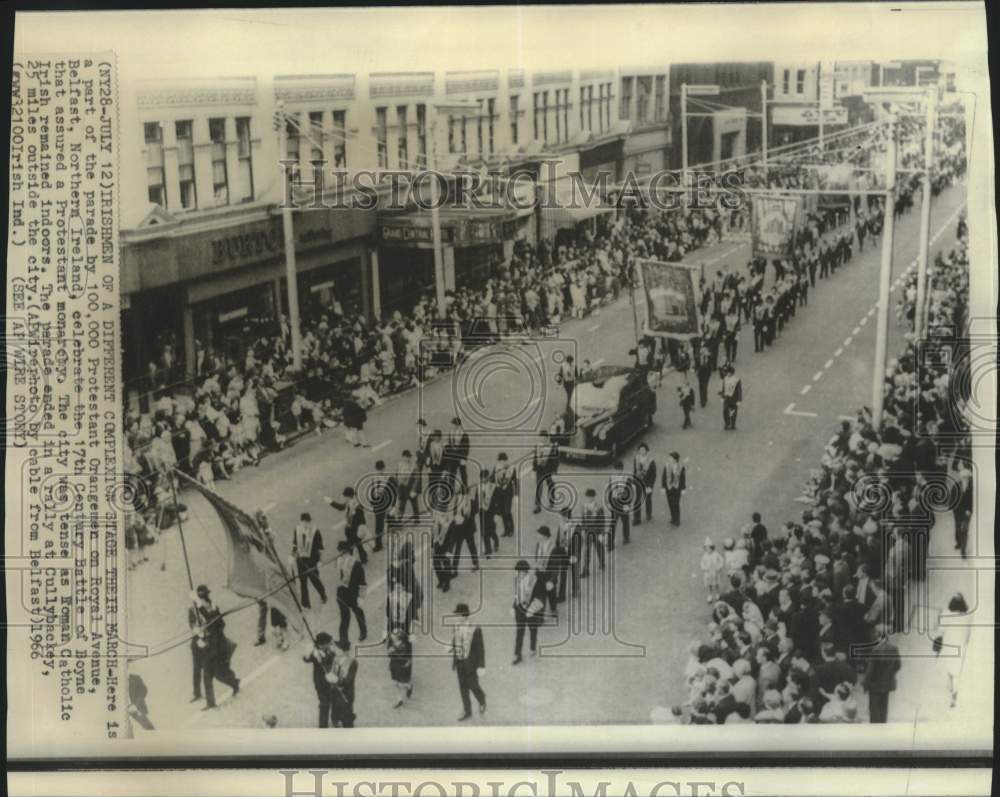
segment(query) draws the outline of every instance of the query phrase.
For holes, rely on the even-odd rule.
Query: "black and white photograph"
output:
[[[741,750],[989,754],[993,724],[996,227],[985,13],[976,3],[819,4],[531,6],[18,13],[15,37],[7,295],[12,363],[8,377],[8,598],[25,616],[6,630],[28,688],[11,705],[45,692],[22,749],[46,757],[45,728],[94,715],[112,756],[143,750],[253,754],[303,739],[299,752],[434,750],[437,743],[486,754],[550,743],[561,749]],[[35,357],[45,362],[24,400],[12,398]],[[108,616],[82,602],[116,586]]]

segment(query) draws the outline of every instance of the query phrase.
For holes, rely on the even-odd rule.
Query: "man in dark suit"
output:
[[[455,476],[463,487],[468,485],[467,461],[470,450],[470,438],[463,428],[461,419],[456,416],[451,420],[451,429],[444,448],[444,457],[446,464],[446,470]]]
[[[380,459],[375,462],[375,474],[368,492],[375,523],[374,532],[375,536],[373,552],[377,552],[383,550],[383,540],[385,532],[385,522],[388,512],[396,502],[396,497],[394,493],[394,486],[385,473],[385,462]]]
[[[412,512],[411,516],[415,521],[419,516],[418,502],[420,487],[419,474],[415,467],[412,455],[409,450],[403,450],[396,474],[390,480],[390,487],[394,492],[397,498],[397,502],[395,508],[400,519],[406,517],[407,506],[411,506]]]
[[[544,595],[553,614],[557,612],[557,555],[557,545],[548,526],[544,525],[538,528],[536,532],[538,536],[535,548],[534,569],[537,577],[542,586]]]
[[[661,479],[661,486],[665,493],[670,515],[670,524],[676,526],[680,525],[681,513],[680,504],[681,496],[686,489],[686,468],[680,464],[679,453],[675,451],[670,453],[669,459],[664,468]]]
[[[720,394],[723,400],[724,430],[735,430],[738,410],[743,398],[741,381],[736,375],[734,369],[731,365],[724,369],[725,374],[723,378]]]
[[[603,571],[605,563],[604,545],[607,534],[607,523],[603,507],[600,506],[596,499],[596,490],[589,488],[585,491],[585,501],[580,522],[581,529],[584,539],[585,552],[582,570],[580,578],[586,578],[589,574],[592,551],[596,551],[599,566]]]
[[[353,487],[348,486],[343,489],[344,502],[339,502],[329,497],[325,498],[333,508],[344,512],[344,520],[345,526],[344,531],[345,539],[356,548],[361,564],[367,564],[367,555],[364,549],[362,536],[366,527],[364,510],[358,501]]]
[[[572,510],[569,506],[562,508],[560,523],[557,530],[555,551],[553,555],[556,561],[557,577],[557,600],[561,602],[567,598],[567,587],[569,587],[570,595],[574,597],[578,595],[583,553],[583,541],[579,525],[571,516]]]
[[[235,675],[231,667],[232,650],[236,646],[224,635],[225,623],[221,612],[210,599],[210,591],[206,585],[199,585],[193,597],[193,604],[188,613],[189,626],[192,632],[195,644],[200,650],[200,660],[206,704],[201,710],[208,710],[216,707],[213,684],[214,680],[218,680],[232,688],[234,697],[239,693],[240,681]]]
[[[867,662],[863,676],[863,684],[869,695],[870,723],[887,723],[889,695],[896,687],[896,673],[901,669],[901,661],[898,649],[889,639],[884,625],[878,624],[875,628],[875,640],[879,641],[877,646],[866,653]]]
[[[699,390],[699,399],[700,407],[704,408],[707,404],[709,384],[714,369],[709,349],[703,344],[699,350],[696,368]]]
[[[656,483],[657,470],[655,461],[649,453],[649,449],[646,443],[641,443],[638,447],[637,453],[633,462],[633,472],[634,476],[642,487],[644,494],[641,499],[636,501],[633,517],[633,524],[637,526],[641,523],[643,505],[645,506],[646,520],[651,522],[652,516],[652,498]]]
[[[292,554],[295,559],[300,583],[300,600],[302,607],[307,609],[311,607],[308,586],[310,581],[319,595],[322,603],[326,603],[326,592],[318,573],[318,567],[324,546],[321,534],[311,523],[311,517],[309,513],[301,513],[300,518],[300,523],[295,527],[294,532]]]
[[[534,513],[540,513],[542,506],[542,495],[544,490],[547,506],[552,507],[554,489],[552,476],[557,473],[559,464],[559,454],[558,445],[555,441],[550,439],[548,431],[543,429],[540,433],[540,439],[533,452],[532,466],[535,476],[535,500]]]
[[[632,509],[631,500],[635,500],[641,510],[641,497],[631,495],[634,486],[624,472],[622,461],[615,461],[614,470],[610,477],[605,497],[606,503],[609,509],[608,544],[608,550],[614,550],[618,525],[621,524],[624,544],[630,544],[630,517]]]
[[[342,644],[349,642],[348,635],[351,612],[359,625],[359,641],[364,641],[367,636],[367,627],[364,613],[359,604],[359,599],[366,584],[366,579],[363,566],[355,556],[355,547],[349,540],[343,540],[338,543],[337,575],[338,579],[336,594],[340,616],[339,641]]]
[[[326,728],[337,725],[332,713],[333,705],[331,694],[332,688],[329,678],[333,678],[335,656],[332,645],[333,641],[332,636],[324,631],[315,635],[313,648],[303,657],[303,661],[312,664],[312,671],[314,686],[317,695],[319,715],[318,728]]]
[[[479,683],[479,676],[485,667],[485,647],[481,628],[469,619],[469,606],[460,602],[454,609],[458,619],[453,631],[452,650],[453,667],[457,675],[463,710],[458,720],[463,721],[471,717],[471,709],[470,692],[478,700],[480,714],[485,713],[487,706],[486,695]]]
[[[479,517],[480,532],[484,553],[487,559],[499,548],[499,540],[496,529],[496,507],[494,503],[495,485],[487,468],[481,468],[479,477],[479,481],[476,487],[476,499],[475,503],[476,511]]]
[[[493,516],[500,515],[504,527],[503,537],[513,536],[514,532],[513,509],[513,500],[517,493],[518,480],[515,466],[509,464],[506,452],[500,452],[492,476],[494,485],[493,500]]]

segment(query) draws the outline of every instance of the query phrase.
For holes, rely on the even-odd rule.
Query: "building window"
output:
[[[418,167],[423,169],[427,166],[426,108],[426,104],[418,104],[416,107],[417,125]]]
[[[178,157],[180,197],[181,207],[186,210],[197,208],[197,201],[193,147],[193,124],[191,120],[179,120],[175,123]]]
[[[783,72],[783,77],[782,84],[783,88],[782,93],[786,95],[790,93],[790,70],[786,69]]]
[[[555,92],[555,142],[559,144],[562,140],[562,106],[561,102],[562,94],[562,90],[558,89]]]
[[[383,169],[388,168],[387,126],[387,107],[376,107],[376,126],[377,158],[378,168]]]
[[[495,99],[490,97],[487,101],[488,129],[488,151],[491,156],[495,150],[495,136],[494,131],[495,109]]]
[[[646,122],[649,118],[649,108],[650,98],[652,94],[652,77],[639,77],[637,80],[636,92],[637,100],[636,120],[639,122]]]
[[[346,124],[346,111],[332,111],[333,127],[333,136],[334,140],[333,144],[334,168],[343,170],[347,168],[346,157],[346,137],[347,133]]]
[[[543,139],[546,144],[549,140],[548,125],[549,95],[549,91],[544,91],[542,94],[542,103]]]
[[[309,137],[312,143],[311,148],[310,163],[322,162],[324,159],[324,153],[323,149],[325,142],[324,119],[324,113],[321,111],[309,112]]]
[[[613,99],[612,85],[610,82],[606,84],[606,99],[605,120],[604,129],[610,129],[611,125],[611,111]]]
[[[579,92],[579,124],[581,130],[587,129],[585,122],[585,107],[586,103],[585,99],[586,93],[586,87],[581,86]]]
[[[593,85],[587,86],[587,121],[586,128],[589,132],[593,130],[593,117],[594,89]],[[600,116],[600,108],[597,109]]]
[[[478,108],[476,124],[477,124],[477,155],[481,157],[484,153],[484,110],[485,100],[481,98],[477,100]]]
[[[519,99],[518,95],[510,95],[510,134],[511,144],[518,145],[518,132],[519,116],[518,103]]]
[[[240,202],[252,201],[254,197],[252,162],[252,145],[251,138],[250,117],[238,117],[236,122],[237,148],[239,167],[237,195]]]
[[[796,79],[796,93],[800,95],[804,94],[805,90],[805,81],[806,71],[802,69],[797,70]]]
[[[408,140],[407,105],[397,106],[397,125],[398,129],[397,150],[398,167],[403,170],[408,169],[409,164],[408,151]]]
[[[533,94],[533,137],[536,141],[540,139],[540,124],[539,124],[541,108],[541,95],[538,91]]]
[[[145,154],[149,201],[162,207],[166,208],[166,196],[162,133],[162,128],[158,122],[149,122],[143,124],[145,145]]]
[[[633,77],[623,77],[621,83],[621,98],[619,119],[629,119],[632,97]]]
[[[563,90],[563,106],[562,110],[563,116],[563,127],[564,141],[569,141],[569,111],[570,107],[569,92],[568,88]]]
[[[452,154],[457,153],[456,120],[453,116],[448,116],[448,152]]]
[[[663,75],[655,77],[655,100],[654,119],[657,121],[662,121],[666,119],[665,89],[666,83],[666,79]]]
[[[605,116],[605,105],[607,100],[606,93],[605,84],[599,84],[598,124],[599,132],[603,132],[605,128],[604,120]]]
[[[211,142],[211,148],[213,179],[213,190],[216,206],[221,206],[229,204],[229,192],[226,156],[226,118],[210,118],[209,123],[209,135]]]
[[[461,151],[463,154],[468,152],[468,133],[467,124],[468,120],[466,116],[462,115],[459,119],[461,134]]]

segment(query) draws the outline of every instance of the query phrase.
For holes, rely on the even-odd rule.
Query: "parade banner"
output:
[[[752,198],[751,229],[752,227],[753,253],[754,257],[786,257],[791,255],[794,249],[796,222],[801,202],[801,197],[768,196],[756,195]]]
[[[643,328],[644,334],[688,340],[700,335],[701,325],[700,308],[698,298],[698,267],[680,263],[672,263],[654,260],[640,260],[637,264],[646,313]]]
[[[243,511],[203,484],[177,470],[177,475],[182,481],[202,494],[215,510],[226,532],[228,553],[227,574],[227,585],[235,594],[254,599],[266,599],[269,603],[276,604],[285,615],[291,628],[299,633],[304,629],[300,612],[286,584],[288,578],[294,575],[286,570],[278,559],[278,554],[255,517]],[[297,588],[297,584],[292,582],[291,589]]]

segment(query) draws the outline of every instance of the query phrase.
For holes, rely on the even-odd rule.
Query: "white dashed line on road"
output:
[[[798,411],[794,409],[796,403],[792,402],[784,409],[784,414],[797,416],[808,417],[817,417],[817,413],[804,411]]]
[[[819,371],[814,374],[813,379],[814,382],[819,380],[822,377],[823,373],[822,371]]]
[[[857,335],[860,331],[860,326],[856,326],[852,331],[852,335]]]
[[[867,314],[867,317],[873,317],[876,311],[876,307],[871,307],[873,308],[870,308]]]
[[[591,367],[596,367],[604,363],[605,359],[606,358],[597,358],[599,359],[593,361],[591,365],[593,366]]]
[[[860,322],[860,326],[865,326],[868,320],[868,316],[862,318]]]
[[[265,505],[262,509],[262,511],[266,513],[274,508],[278,505],[277,502],[272,502]]]
[[[850,346],[853,340],[853,336],[849,336],[845,339],[844,343],[844,347],[846,347]]]
[[[833,364],[833,359],[828,359],[830,360],[827,360],[824,366],[824,369],[829,369]]]
[[[392,443],[392,439],[388,439],[378,444],[372,448],[372,453],[382,450],[388,446]]]
[[[600,329],[601,324],[595,324],[587,328],[588,333],[589,332],[594,332]]]
[[[801,395],[806,395],[811,389],[811,385],[805,385],[800,392]]]
[[[843,352],[843,347],[839,347],[836,351],[835,350],[834,357],[840,357]]]

